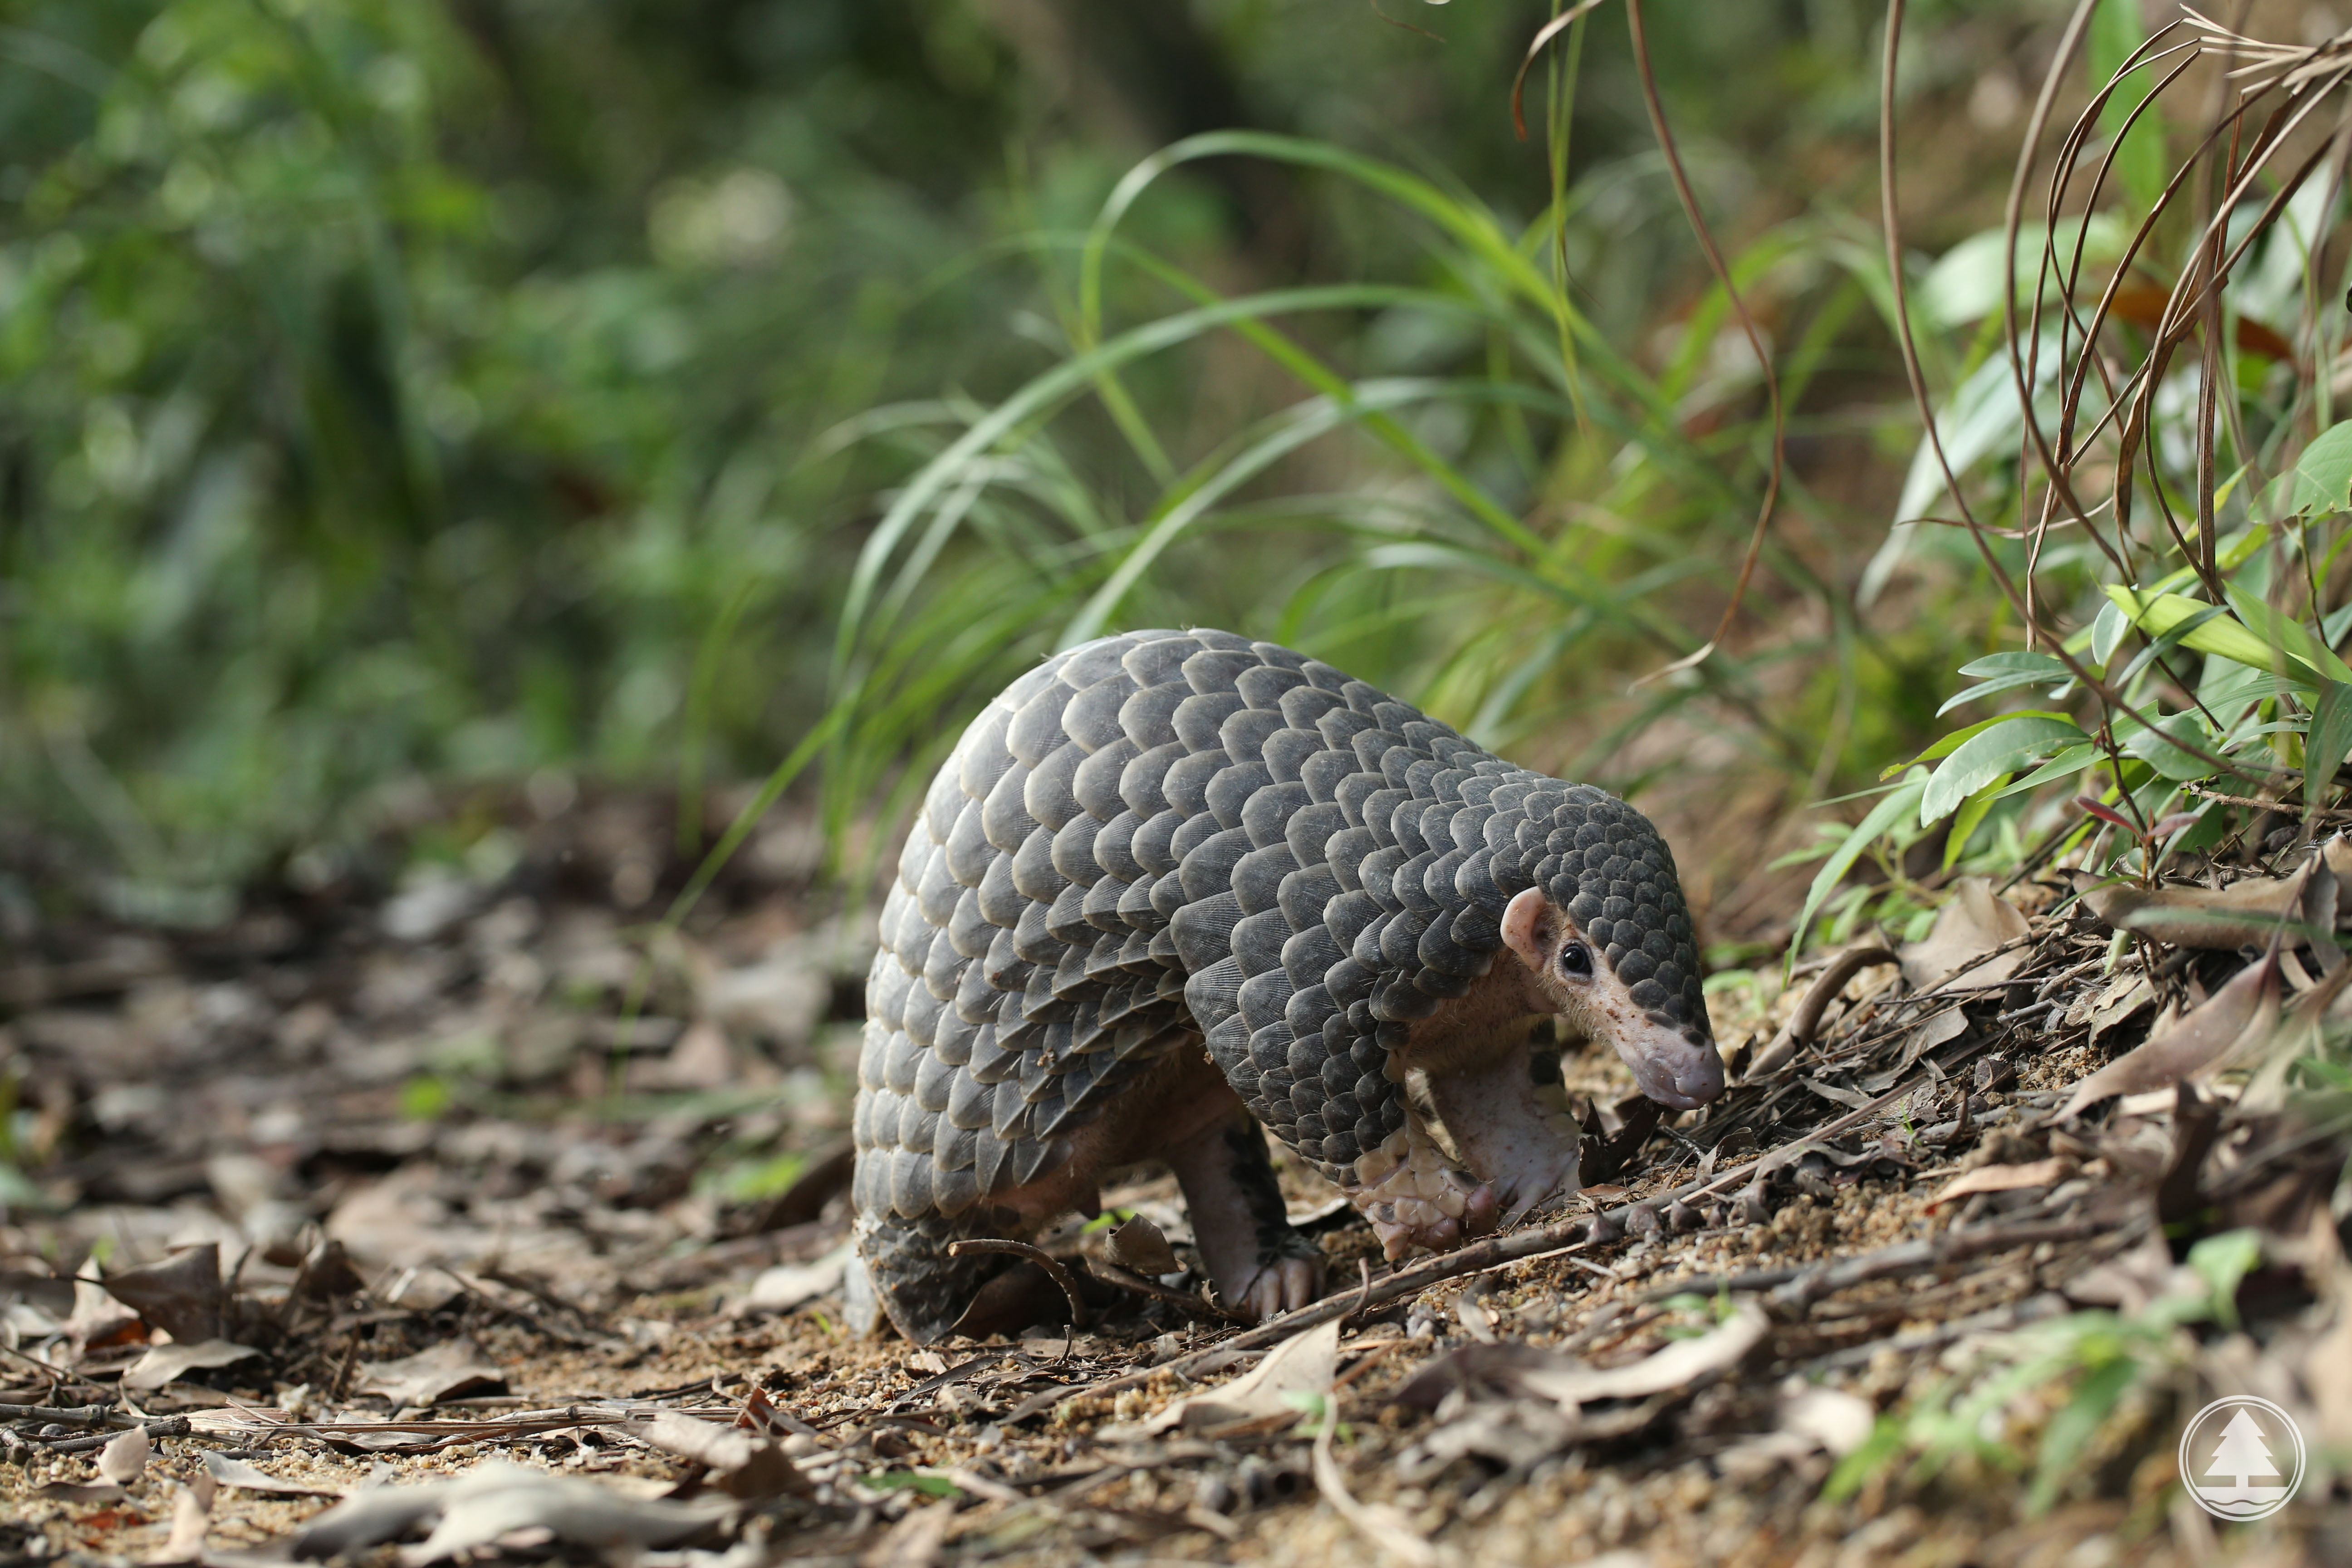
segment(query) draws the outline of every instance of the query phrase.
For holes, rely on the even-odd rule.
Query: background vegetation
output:
[[[1217,623],[1288,640],[1404,692],[1492,746],[1632,793],[1675,832],[1725,956],[1787,930],[1793,898],[1757,852],[1803,805],[1861,789],[1933,739],[1958,665],[2025,647],[1995,564],[1951,519],[1906,379],[1877,198],[1882,10],[1856,0],[1644,6],[1651,72],[1684,172],[1776,369],[1782,438],[1748,334],[1706,260],[1654,126],[1623,6],[1605,5],[1555,39],[1528,77],[1528,138],[1513,134],[1512,74],[1556,5],[1364,6],[1227,0],[1140,7],[1045,0],[64,0],[25,2],[0,26],[0,805],[16,836],[7,901],[59,898],[65,862],[117,913],[203,921],[247,886],[325,878],[378,827],[449,810],[472,786],[593,780],[676,792],[688,852],[726,820],[707,790],[804,760],[836,828],[874,813],[1007,675],[1057,643],[1122,625]],[[2034,489],[2000,342],[2002,199],[2029,110],[2073,9],[2038,0],[1912,5],[1895,84],[1906,297],[1928,396],[1949,412],[1952,458],[1988,521],[2012,531]],[[2262,250],[2231,305],[2293,342],[2235,371],[2275,464],[2315,429],[2307,367],[2333,353],[2332,290],[2307,243]],[[1989,794],[2058,747],[2022,745],[1969,786],[1950,854],[1895,856],[1919,827],[1880,813],[1896,884],[1997,847],[2012,860],[2045,824]],[[2076,249],[2108,272],[2199,115],[2136,131]],[[2120,572],[2074,539],[2040,556],[2058,630],[2084,632]],[[2099,0],[2051,136],[2147,33],[2138,5]],[[2249,29],[2295,42],[2333,30],[2324,5],[2255,5]],[[2168,288],[2195,232],[2182,218],[2140,260]],[[1724,619],[1767,491],[1774,510],[1745,603]],[[2000,667],[2006,707],[2050,669]],[[2195,468],[2194,432],[2148,458]]]

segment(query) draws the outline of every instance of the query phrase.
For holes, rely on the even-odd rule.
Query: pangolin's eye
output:
[[[1561,952],[1559,961],[1561,971],[1570,977],[1579,979],[1590,979],[1594,973],[1591,953],[1587,945],[1580,941],[1568,944]]]

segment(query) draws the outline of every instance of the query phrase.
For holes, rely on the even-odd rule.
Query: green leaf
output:
[[[2182,645],[2258,669],[2272,671],[2279,661],[2270,645],[2242,623],[2225,616],[2210,619],[2187,633]],[[2193,618],[2205,615],[2212,606],[2183,595],[2147,592],[2128,586],[2110,584],[2105,589],[2108,596],[2142,630],[2159,637]],[[2279,648],[2290,658],[2295,657],[2295,650],[2282,640]]]
[[[1881,779],[1893,777],[1912,766],[1938,760],[1951,754],[1966,742],[1990,729],[2021,718],[2033,717],[2048,718],[2072,722],[2064,714],[2050,710],[2027,710],[1998,715],[1957,730],[1940,738],[1906,763],[1890,766],[1882,773]]]
[[[2078,773],[2099,762],[2105,754],[2096,743],[2087,742],[2067,747],[2042,766],[2000,791],[2002,797],[2027,793],[2051,782]]]
[[[2055,714],[2031,713],[2009,716],[1968,739],[1944,760],[1921,795],[1919,821],[1923,828],[1940,819],[1996,778],[2031,761],[2088,738],[2074,721]]]
[[[2352,744],[2352,685],[2330,680],[2324,683],[2314,709],[2305,746],[2304,787],[2307,820],[2324,805],[2336,775]]]
[[[2175,781],[2200,780],[2213,774],[2213,766],[2183,747],[2183,743],[2211,751],[2215,743],[2193,714],[2180,713],[2158,719],[2155,729],[2135,729],[2122,743],[2125,753],[2146,762],[2161,776]]]
[[[2121,605],[2111,602],[2102,607],[2092,626],[2091,647],[2094,662],[2104,668],[2130,628],[2131,621]]]
[[[2258,597],[2232,583],[2225,585],[2232,609],[2254,634],[2330,680],[2352,684],[2352,667],[2347,665],[2300,622],[2281,613]]]
[[[2298,458],[2293,471],[2287,509],[2296,514],[2352,511],[2352,420],[2334,425],[2313,440]]]
[[[1827,858],[1810,888],[1790,937],[1787,962],[1792,964],[1801,947],[1806,930],[1824,902],[1870,844],[1908,817],[1928,781],[1927,773],[1918,770],[1882,798]]]
[[[1899,1415],[1882,1414],[1865,1442],[1843,1458],[1823,1486],[1822,1500],[1835,1505],[1857,1492],[1867,1480],[1898,1457],[1905,1447],[1905,1423]]]
[[[426,1073],[412,1077],[404,1083],[399,1093],[399,1110],[404,1119],[419,1121],[436,1121],[447,1113],[455,1103],[457,1096],[449,1081],[441,1076]]]
[[[2060,1489],[2124,1394],[2138,1380],[2140,1365],[2129,1356],[2119,1356],[2097,1367],[2083,1379],[2073,1399],[2048,1422],[2040,1443],[2036,1476],[2027,1497],[2028,1514],[2043,1513],[2056,1500]]]
[[[1939,718],[1954,709],[1982,698],[2024,687],[2048,685],[2052,678],[2044,671],[2015,673],[1997,678],[1963,690],[1946,700],[1938,709],[1936,716]],[[2068,679],[2062,670],[2060,679]]]
[[[1957,673],[1968,677],[1998,678],[2011,675],[2026,675],[2058,679],[2069,679],[2072,673],[2063,661],[2053,655],[2029,651],[2008,651],[1981,657],[1959,668]]]
[[[2235,1299],[2241,1282],[2262,1261],[2262,1241],[2254,1229],[2243,1228],[2205,1237],[2191,1247],[2186,1262],[2210,1288],[2212,1314],[2227,1328],[2234,1330],[2240,1325]]]
[[[1948,870],[1958,862],[1973,835],[2001,794],[2011,774],[2003,773],[1961,805],[1948,837],[1942,868]]]

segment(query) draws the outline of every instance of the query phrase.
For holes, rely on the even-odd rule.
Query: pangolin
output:
[[[1334,1182],[1370,1221],[1389,1257],[1450,1246],[1577,1187],[1576,1129],[1537,1098],[1554,1026],[1614,1046],[1648,1097],[1686,1110],[1720,1093],[1725,1073],[1711,1036],[1692,925],[1669,849],[1650,822],[1617,797],[1511,765],[1399,700],[1297,652],[1227,632],[1129,632],[1064,651],[1021,677],[973,721],[929,787],[880,916],[855,1108],[855,1237],[868,1301],[919,1343],[949,1333],[1002,1257],[949,1251],[959,1238],[1026,1237],[1072,1209],[1094,1212],[1099,1178],[1113,1166],[1161,1159],[1179,1176],[1203,1264],[1223,1300],[1259,1318],[1306,1304],[1319,1292],[1318,1251],[1289,1227],[1261,1127]]]

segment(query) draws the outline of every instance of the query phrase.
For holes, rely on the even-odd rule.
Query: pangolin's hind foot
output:
[[[1246,1112],[1237,1109],[1234,1114],[1165,1153],[1184,1193],[1197,1245],[1221,1300],[1258,1321],[1309,1304],[1322,1294],[1323,1272],[1321,1249],[1290,1226],[1262,1128]]]

